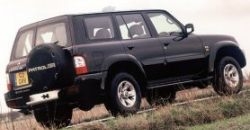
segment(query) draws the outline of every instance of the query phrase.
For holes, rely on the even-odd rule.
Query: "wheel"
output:
[[[117,73],[111,81],[109,85],[110,85],[109,89],[107,91],[107,98],[104,104],[105,104],[106,109],[111,112],[112,115],[116,116],[119,114],[125,116],[129,114],[132,114],[138,111],[140,107],[141,101],[141,95],[140,88],[138,83],[133,76],[127,73]]]
[[[167,103],[171,103],[175,100],[176,96],[176,90],[173,90],[161,88],[159,89],[148,90],[147,93],[146,98],[149,104],[153,106],[156,105],[165,105]]]
[[[52,128],[60,128],[65,127],[69,125],[72,117],[72,108],[71,108],[67,106],[59,106],[55,104],[57,103],[50,103],[46,104],[46,107],[37,109],[34,110],[34,116],[37,122],[41,124],[43,127]]]
[[[237,94],[242,89],[243,83],[243,77],[241,68],[239,64],[234,58],[230,57],[227,56],[227,57],[222,58],[219,63],[216,67],[215,77],[215,81],[213,86],[215,91],[220,95],[228,95]]]

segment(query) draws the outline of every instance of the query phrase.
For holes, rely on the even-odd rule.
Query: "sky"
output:
[[[1,42],[0,51],[0,103],[0,111],[5,112],[9,111],[4,102],[3,93],[7,92],[5,70],[8,63],[14,39],[17,32],[20,27],[30,23],[42,20],[54,16],[66,14],[78,14],[92,12],[100,12],[107,7],[112,7],[116,10],[161,9],[167,10],[171,13],[184,24],[190,23],[194,24],[196,34],[225,34],[234,36],[239,43],[241,48],[245,51],[248,60],[250,57],[250,40],[249,36],[250,26],[250,0],[93,0],[89,1],[85,0],[0,0],[0,44]],[[248,64],[244,71],[250,71],[249,60]]]

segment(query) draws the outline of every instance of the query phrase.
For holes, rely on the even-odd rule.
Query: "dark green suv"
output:
[[[233,37],[222,35],[199,35],[193,34],[194,28],[192,24],[184,25],[167,12],[162,10],[141,10],[137,11],[129,11],[59,16],[28,25],[23,27],[18,31],[12,51],[9,63],[6,70],[8,77],[8,91],[5,95],[6,102],[9,107],[26,111],[33,111],[37,121],[48,128],[54,125],[57,127],[67,126],[70,122],[73,108],[79,108],[86,111],[91,109],[96,104],[104,103],[107,109],[114,115],[125,115],[137,112],[140,107],[142,97],[146,97],[150,104],[159,104],[173,101],[178,90],[195,86],[202,88],[212,84],[216,92],[221,95],[229,95],[238,93],[241,89],[243,84],[243,80],[241,68],[246,65],[246,59],[237,42]],[[185,87],[179,88],[180,83]]]

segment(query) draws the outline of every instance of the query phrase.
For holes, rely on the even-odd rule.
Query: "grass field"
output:
[[[242,94],[229,97],[223,97],[215,99],[194,103],[192,103],[180,106],[173,106],[171,105],[159,107],[159,109],[155,111],[138,115],[133,115],[126,117],[119,117],[114,120],[109,121],[104,123],[97,123],[81,126],[77,126],[79,127],[73,129],[102,129],[129,130],[134,129],[132,130],[143,129],[148,130],[155,129],[159,130],[176,129],[191,129],[197,125],[213,123],[221,120],[228,120],[228,119],[240,116],[247,114],[250,114],[250,91]],[[248,122],[248,119],[242,119],[242,123]],[[197,129],[202,129],[203,126],[197,127]],[[227,127],[226,123],[224,127]],[[223,126],[223,121],[221,125]]]
[[[30,116],[25,116],[20,119],[11,121],[13,119],[9,118],[8,121],[4,121],[1,123],[0,124],[0,130],[23,130],[24,126],[26,128],[37,130],[39,130],[44,129],[38,125],[35,120],[33,116],[32,115]],[[88,111],[83,111],[76,109],[74,111],[72,119],[72,124],[88,121],[104,117],[110,116],[110,115],[103,105],[96,105],[92,110]],[[212,95],[216,95],[211,88],[211,87],[206,88],[208,89],[200,89],[196,88],[192,89],[184,90],[177,93],[176,101],[183,101],[192,100],[197,98],[204,97]],[[141,105],[143,110],[145,107],[149,107],[148,103],[143,99],[142,103]]]
[[[85,125],[81,125],[70,129],[121,129],[172,129],[191,129],[197,125],[202,125],[197,127],[197,129],[202,128],[204,124],[213,123],[219,120],[226,120],[230,118],[240,116],[247,113],[250,113],[250,92],[247,93],[235,96],[229,97],[223,97],[216,99],[201,102],[197,103],[191,103],[186,105],[180,106],[166,105],[168,106],[159,106],[158,110],[138,115],[133,115],[126,117],[119,117],[114,120],[109,121],[104,123],[97,123]],[[81,111],[76,109],[73,114],[72,124],[74,124],[82,122],[109,116],[109,114],[106,110],[103,105],[98,105],[91,110],[87,112]],[[25,116],[22,120],[18,120],[11,122],[1,122],[0,130],[21,130],[25,129],[30,130],[42,130],[43,128],[38,125],[32,116]],[[216,95],[210,87],[206,89],[198,89],[196,88],[188,90],[181,91],[177,93],[177,102],[184,101],[189,101],[195,99],[212,95]],[[148,107],[147,101],[143,100],[142,107]],[[250,88],[248,84],[248,87],[244,87],[244,89]],[[209,124],[207,127],[210,127]],[[205,124],[204,128],[206,128]]]
[[[215,122],[210,124],[200,125],[195,126],[187,128],[189,130],[249,130],[250,128],[250,114],[245,114],[247,115],[244,115],[236,117],[229,119],[227,119]]]

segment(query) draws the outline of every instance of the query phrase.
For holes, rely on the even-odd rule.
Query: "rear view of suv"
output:
[[[5,99],[8,106],[15,109],[20,109],[24,111],[32,111],[37,121],[41,124],[46,127],[56,126],[57,128],[67,126],[70,122],[72,115],[72,109],[77,108],[86,111],[91,109],[94,105],[104,103],[106,108],[115,116],[119,114],[126,115],[137,112],[140,108],[141,98],[145,97],[151,105],[155,105],[173,101],[175,97],[176,91],[181,90],[177,86],[182,83],[187,89],[193,86],[202,88],[212,84],[216,92],[221,95],[229,95],[238,93],[241,89],[243,84],[243,80],[241,68],[246,65],[245,57],[240,49],[236,40],[232,36],[218,35],[199,35],[193,34],[194,28],[192,24],[184,25],[167,12],[162,10],[141,10],[139,11],[128,11],[90,14],[58,16],[22,27],[18,32],[13,47],[10,60],[6,70],[8,77],[8,93],[5,94]]]

